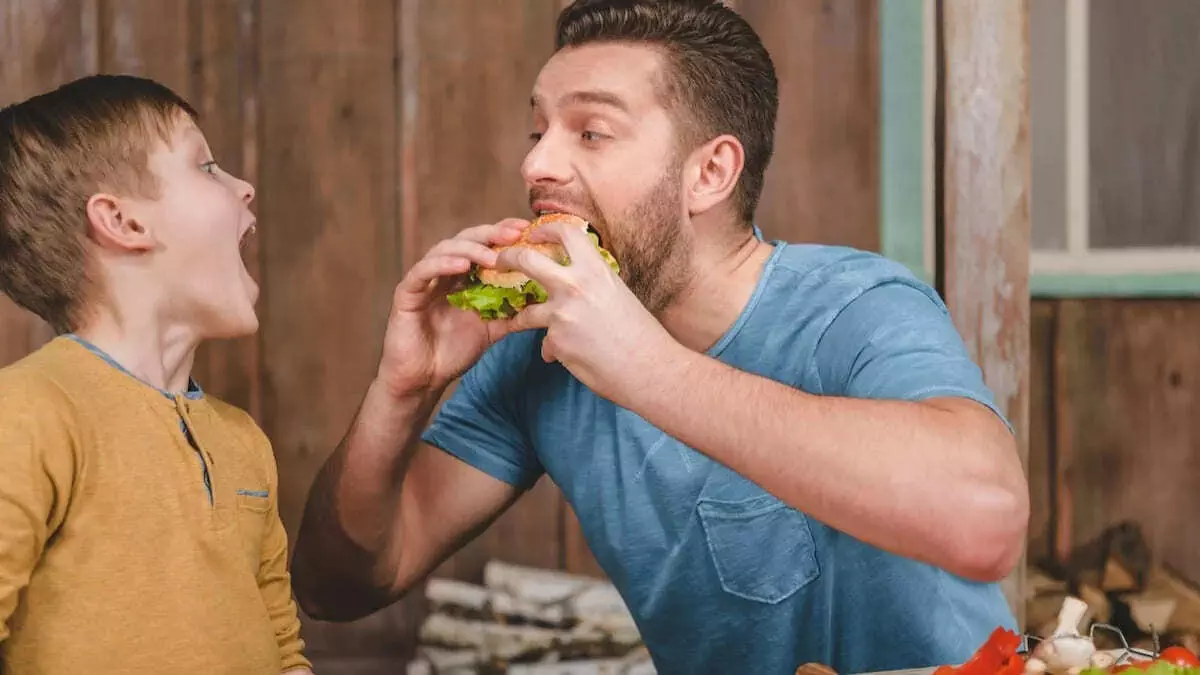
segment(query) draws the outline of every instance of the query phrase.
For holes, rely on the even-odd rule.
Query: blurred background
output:
[[[1053,619],[1064,592],[1085,593],[1097,616],[1135,634],[1145,629],[1147,612],[1168,612],[1154,624],[1182,642],[1200,633],[1200,529],[1192,521],[1200,512],[1200,134],[1200,2],[1193,0],[1011,0],[1009,32],[987,24],[988,2],[917,0],[735,0],[771,50],[782,86],[777,142],[757,223],[768,238],[847,245],[886,253],[938,286],[1025,441],[1033,507],[1027,564],[1007,587],[1032,633]],[[528,146],[528,95],[540,67],[551,53],[559,0],[0,0],[0,106],[94,71],[153,76],[182,93],[197,107],[219,163],[256,184],[259,233],[247,260],[262,289],[258,337],[204,347],[197,377],[208,391],[249,410],[272,438],[280,467],[282,516],[293,537],[310,482],[349,424],[375,368],[393,286],[430,245],[468,225],[529,214],[518,164]],[[555,486],[545,479],[490,530],[439,569],[435,576],[480,585],[488,561],[603,578]],[[414,651],[431,602],[416,592],[408,599],[357,623],[337,625],[305,620],[304,635],[320,673],[399,673]],[[997,102],[1018,133],[997,132],[995,121],[955,116],[962,82],[982,81],[1009,62],[1029,95]],[[20,358],[52,337],[46,326],[0,297],[0,366]],[[994,180],[996,194],[1015,195],[1014,221],[994,226],[1001,239],[971,239],[971,203],[947,201],[946,194],[988,194]],[[988,170],[988,157],[970,159],[972,129],[1016,161]],[[948,168],[982,164],[979,184],[963,193],[961,173],[947,178]]]

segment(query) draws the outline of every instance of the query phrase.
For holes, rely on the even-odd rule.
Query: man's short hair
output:
[[[718,0],[577,0],[561,12],[557,26],[556,49],[601,42],[622,42],[648,44],[661,48],[667,59],[667,71],[661,88],[665,104],[683,131],[681,140],[689,150],[722,134],[734,135],[744,146],[744,169],[734,194],[738,216],[747,224],[751,223],[763,188],[764,176],[772,155],[778,103],[778,85],[772,60],[755,31],[742,17]]]
[[[19,305],[43,318],[60,334],[77,329],[93,286],[86,243],[88,233],[86,203],[92,195],[103,190],[124,196],[154,198],[159,188],[146,162],[157,141],[169,142],[173,127],[184,116],[197,119],[196,112],[185,100],[163,85],[148,79],[121,75],[91,75],[0,110],[0,289]]]

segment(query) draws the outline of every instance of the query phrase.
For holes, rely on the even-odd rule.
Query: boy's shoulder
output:
[[[0,459],[8,463],[17,459],[12,453],[32,452],[57,476],[64,478],[72,475],[80,449],[80,439],[84,436],[72,394],[64,385],[69,383],[55,366],[54,359],[46,359],[45,346],[12,363],[0,368]]]
[[[70,405],[72,380],[69,375],[71,369],[61,356],[61,345],[53,341],[0,368],[0,413],[48,411],[48,407],[60,411]]]

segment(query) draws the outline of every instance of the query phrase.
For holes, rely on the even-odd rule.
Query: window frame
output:
[[[936,0],[889,0],[879,3],[881,90],[880,123],[880,213],[881,253],[905,265],[924,281],[932,283],[936,271],[934,217],[934,98],[936,86],[935,45]],[[1033,297],[1200,297],[1200,247],[1100,249],[1088,248],[1087,0],[1066,0],[1066,54],[1067,102],[1066,172],[1067,199],[1066,248],[1062,251],[1032,250],[1030,254],[1030,290]]]

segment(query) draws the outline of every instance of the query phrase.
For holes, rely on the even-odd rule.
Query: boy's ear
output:
[[[93,194],[86,204],[86,210],[90,231],[93,236],[102,247],[131,252],[144,252],[154,249],[153,234],[133,217],[127,201],[107,193]]]

